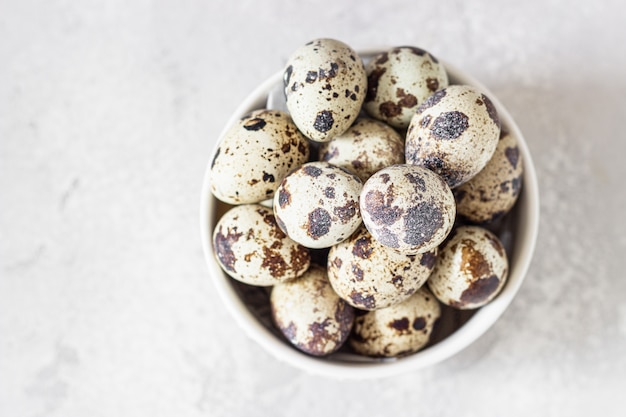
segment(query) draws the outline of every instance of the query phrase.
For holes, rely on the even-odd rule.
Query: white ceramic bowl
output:
[[[374,359],[354,355],[343,349],[327,357],[322,358],[310,356],[293,348],[273,325],[271,320],[268,289],[247,286],[232,279],[222,271],[215,258],[212,245],[212,233],[217,220],[229,207],[212,196],[210,189],[210,164],[219,144],[219,140],[209,157],[202,190],[200,213],[201,237],[206,261],[216,289],[225,306],[246,334],[278,359],[309,372],[341,379],[359,379],[381,377],[412,371],[438,363],[461,351],[480,337],[495,323],[511,302],[521,286],[530,264],[537,236],[539,219],[539,199],[536,175],[531,156],[522,134],[510,115],[494,95],[482,84],[448,63],[443,62],[450,79],[450,84],[467,84],[475,86],[489,96],[497,109],[502,123],[517,137],[524,162],[524,175],[521,193],[515,207],[498,226],[497,232],[506,247],[509,258],[510,270],[507,283],[501,293],[489,304],[475,311],[458,311],[444,306],[442,316],[429,344],[417,353],[402,358]],[[224,131],[237,120],[253,110],[265,108],[269,97],[282,87],[282,70],[258,86],[242,103],[225,126]],[[379,50],[361,51],[360,56],[370,56]]]

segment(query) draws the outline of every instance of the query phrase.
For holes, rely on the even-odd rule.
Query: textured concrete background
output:
[[[626,106],[626,9],[622,1],[534,0],[512,2],[466,1],[335,1],[140,1],[0,0],[0,416],[166,416],[431,415],[435,416],[532,415],[572,416],[616,414],[626,405],[626,228],[622,213],[626,203],[623,190]],[[309,376],[273,359],[238,330],[215,293],[201,253],[198,225],[199,194],[207,157],[229,115],[252,88],[277,70],[295,48],[316,37],[336,37],[358,49],[373,45],[417,45],[471,73],[493,90],[519,123],[534,156],[542,194],[540,237],[527,282],[500,321],[477,344],[450,360],[426,370],[384,380],[346,383]]]

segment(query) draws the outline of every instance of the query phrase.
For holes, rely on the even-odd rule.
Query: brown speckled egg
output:
[[[437,300],[426,287],[422,287],[413,295],[401,303],[382,309],[368,312],[355,318],[354,327],[348,343],[358,353],[369,356],[378,357],[391,357],[408,355],[417,351],[427,344],[436,321],[441,316],[441,308]]]
[[[460,309],[473,309],[483,306],[495,298],[504,286],[508,272],[508,260],[503,246],[496,235],[481,227],[475,226],[462,226],[454,230],[451,237],[439,251],[439,255],[432,274],[427,282],[429,287],[438,299],[445,304]]]
[[[385,122],[397,128],[406,128],[419,105],[436,91],[448,86],[448,78],[445,69],[434,56],[420,48],[408,46],[394,48],[375,57],[370,61],[366,68],[368,79],[368,92],[365,99],[364,108],[369,115]]]
[[[500,130],[500,121],[496,110],[490,99],[472,86],[462,85],[453,85],[435,93],[419,106],[411,121],[407,134],[405,151],[407,163],[425,167],[441,175],[451,188],[458,186],[475,176],[487,163],[493,154],[498,142]]]
[[[327,355],[339,349],[348,337],[353,324],[354,310],[334,292],[328,280],[325,269],[314,264],[300,279],[278,284],[272,288],[270,299],[273,320],[279,329],[290,342],[299,349],[309,354],[317,356]]]
[[[258,110],[241,119],[226,131],[214,156],[211,166],[210,187],[215,197],[229,204],[237,204],[256,203],[272,197],[279,183],[290,170],[306,162],[309,156],[309,146],[307,140],[299,131],[288,114],[277,110]]]
[[[284,74],[284,87],[287,107],[295,123],[305,136],[317,142],[325,142],[346,131],[358,116],[367,91],[367,79],[362,61],[355,51],[342,42],[331,39],[317,39],[299,48],[288,60]]]
[[[256,204],[234,206],[221,217],[216,226],[213,236],[213,247],[218,262],[225,272],[232,277],[249,285],[262,286],[269,286],[301,276],[308,269],[310,262],[309,250],[290,239],[281,231],[275,220],[272,209]]]
[[[488,223],[498,219],[509,211],[515,203],[520,193],[523,173],[523,161],[515,136],[503,129],[502,133],[494,154],[483,170],[466,183],[453,190],[457,203],[457,213],[465,219],[473,223]]]
[[[362,227],[348,239],[332,247],[329,252],[327,265],[329,279],[336,293],[354,307],[364,310],[373,310],[383,308],[400,303],[418,290],[427,280],[434,266],[436,258],[436,251],[431,251],[416,255],[408,255],[402,254],[377,242],[370,234],[365,227]]]
[[[433,250],[444,240],[451,230],[454,223],[456,210],[453,194],[443,179],[431,171],[415,165],[395,165],[376,172],[364,185],[360,198],[360,206],[364,224],[375,239],[382,244],[404,253],[415,254]]]
[[[293,171],[282,181],[274,198],[274,210],[278,224],[285,233],[293,240],[309,248],[327,248],[349,237],[361,225],[361,216],[359,210],[359,195],[362,188],[362,182],[357,176],[344,169],[325,162],[310,162]]]
[[[392,165],[404,163],[404,142],[401,136],[394,129],[382,122],[366,118],[359,118],[346,132],[321,145],[319,149],[320,160],[345,168],[356,174],[364,182],[373,174],[383,168]]]

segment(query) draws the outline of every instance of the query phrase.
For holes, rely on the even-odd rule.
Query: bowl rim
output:
[[[298,351],[277,337],[264,326],[258,320],[248,309],[229,282],[230,278],[220,268],[213,253],[210,225],[216,201],[211,192],[210,185],[211,162],[226,130],[237,120],[254,109],[264,108],[267,96],[282,80],[282,70],[275,73],[255,88],[236,109],[224,127],[212,149],[205,171],[201,194],[200,215],[200,234],[205,260],[219,297],[239,326],[246,334],[278,360],[312,374],[340,379],[364,379],[386,377],[424,368],[448,359],[472,344],[493,326],[511,303],[526,277],[535,248],[539,225],[539,191],[536,173],[528,146],[519,128],[510,114],[495,95],[479,81],[446,61],[439,59],[451,79],[455,79],[455,84],[468,84],[477,88],[488,96],[495,106],[502,122],[517,139],[524,163],[523,186],[517,204],[523,206],[521,220],[514,240],[524,242],[515,246],[515,262],[511,262],[507,284],[494,300],[480,309],[461,327],[435,345],[397,360],[382,360],[378,362],[344,362],[323,360]],[[372,48],[358,51],[360,56],[387,51],[391,48]]]

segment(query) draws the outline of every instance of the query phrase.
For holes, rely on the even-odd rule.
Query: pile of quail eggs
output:
[[[496,108],[485,94],[469,85],[450,85],[445,67],[431,54],[417,47],[397,47],[372,58],[366,67],[357,53],[347,45],[334,39],[317,39],[299,48],[289,59],[284,70],[284,90],[288,112],[266,109],[254,111],[231,126],[221,139],[211,164],[211,190],[215,197],[231,206],[215,225],[212,244],[218,264],[231,277],[247,285],[269,287],[272,321],[290,343],[310,355],[321,356],[333,353],[346,343],[351,352],[372,357],[398,357],[416,352],[427,344],[444,305],[457,309],[478,309],[494,299],[506,283],[509,262],[502,242],[488,228],[512,208],[520,192],[523,167],[516,138],[501,125]]]

